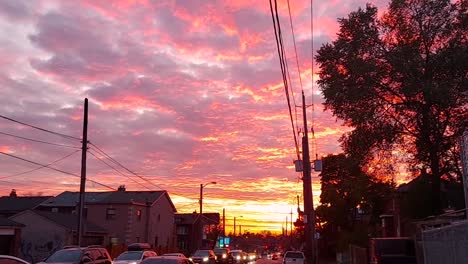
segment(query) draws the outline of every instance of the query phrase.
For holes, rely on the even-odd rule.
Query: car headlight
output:
[[[236,259],[239,260],[242,258],[239,256],[237,256]]]
[[[137,264],[137,262],[136,261],[132,261],[127,264]]]
[[[222,258],[227,258],[227,254],[222,254]]]
[[[209,260],[209,258],[208,257],[204,257],[203,260],[204,262],[208,262]]]
[[[194,261],[193,260],[190,256],[189,259],[190,261]]]

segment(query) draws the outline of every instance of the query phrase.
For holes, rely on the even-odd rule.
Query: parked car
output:
[[[283,260],[282,263],[285,264],[304,264],[305,256],[303,252],[299,251],[286,251],[284,254]]]
[[[108,252],[105,247],[99,246],[79,247],[73,246],[69,246],[55,252],[43,261],[42,263],[59,263],[61,264],[65,263],[76,264],[80,263],[93,264],[112,264],[112,260]]]
[[[175,256],[154,256],[156,257],[151,257],[147,258],[140,263],[142,264],[194,264],[192,261],[185,257]]]
[[[7,255],[0,255],[0,264],[30,264],[30,263],[24,260],[13,256]]]
[[[229,248],[216,248],[213,250],[216,255],[217,259],[217,263],[228,264],[234,263],[233,262],[233,257]]]
[[[212,264],[216,264],[217,260],[217,258],[213,250],[197,250],[189,259],[193,261],[195,263]]]

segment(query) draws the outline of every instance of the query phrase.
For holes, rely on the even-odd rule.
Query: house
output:
[[[18,256],[21,239],[21,229],[23,225],[19,223],[4,217],[0,217],[0,255],[11,255]]]
[[[64,246],[69,245],[73,245],[76,238],[78,217],[72,214],[55,213],[36,210],[27,210],[13,216],[8,219],[24,225],[21,231],[21,238],[20,257],[32,263],[35,263],[47,257],[58,249],[60,249]],[[107,230],[89,221],[84,221],[83,225],[84,227],[83,244],[88,245],[104,244],[108,239]]]
[[[212,229],[220,223],[220,217],[219,213],[203,213],[203,216],[195,212],[193,213],[176,214],[175,219],[177,242],[177,246],[180,252],[181,252],[188,256],[198,249],[205,248],[209,248],[214,246],[214,239],[208,239],[207,234],[211,233]]]
[[[15,189],[13,189],[9,196],[4,196],[0,197],[0,215],[7,218],[11,216],[21,212],[29,209],[33,209],[37,206],[51,197],[52,196],[18,196]]]
[[[85,199],[84,217],[90,221],[104,228],[109,231],[110,243],[114,245],[126,245],[136,242],[146,242],[151,244],[156,248],[173,247],[175,243],[174,232],[174,216],[176,209],[169,196],[167,191],[126,191],[125,187],[121,186],[117,191],[105,192],[86,192]],[[79,192],[70,192],[66,191],[40,204],[37,208],[44,211],[69,213],[71,214],[76,212],[79,199]]]

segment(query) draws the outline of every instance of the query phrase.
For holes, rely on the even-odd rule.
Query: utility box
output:
[[[315,172],[319,172],[322,171],[322,160],[314,160],[314,170]]]

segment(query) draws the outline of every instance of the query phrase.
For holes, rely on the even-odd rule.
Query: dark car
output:
[[[209,264],[216,264],[217,260],[217,258],[213,250],[197,250],[189,259],[193,261],[194,263]]]
[[[217,263],[228,264],[234,263],[233,262],[233,257],[229,249],[227,248],[216,248],[213,250],[216,255],[217,259]]]
[[[234,263],[238,263],[236,264],[242,263],[246,263],[248,262],[247,258],[247,254],[241,250],[231,250],[231,253],[233,257]]]
[[[54,263],[85,264],[112,264],[112,260],[108,252],[104,247],[98,246],[92,246],[88,247],[67,247],[63,249],[59,250],[55,252],[42,262],[49,263]]]

